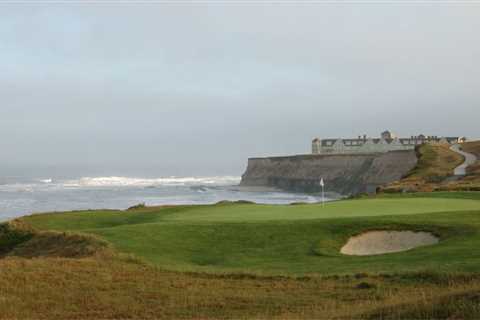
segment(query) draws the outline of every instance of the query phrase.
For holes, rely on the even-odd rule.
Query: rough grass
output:
[[[475,164],[467,168],[467,175],[464,180],[463,182],[475,184],[480,185],[480,160],[478,160]],[[469,142],[462,144],[462,150],[473,154],[477,156],[478,159],[480,159],[480,141],[471,141],[473,142]]]
[[[424,144],[419,147],[417,151],[418,157],[418,164],[408,176],[408,178],[422,180],[428,183],[433,180],[436,182],[449,176],[453,175],[453,170],[464,161],[464,158],[460,155],[450,150],[450,145],[440,145]]]
[[[0,224],[0,247],[1,257],[5,257],[12,256],[29,258],[46,257],[64,257],[79,258],[102,254],[104,255],[113,253],[110,243],[91,234],[84,234],[67,232],[47,231],[40,231],[33,228],[19,219]]]
[[[474,154],[478,157],[480,158],[480,141],[470,141],[472,142],[467,142],[462,144],[462,150],[465,150],[463,151],[468,152]]]
[[[61,257],[78,258],[87,257],[95,255],[101,255],[110,254],[111,251],[110,244],[104,240],[92,235],[49,231],[40,232],[34,233],[30,239],[19,244],[10,251],[6,256],[14,256],[27,258],[50,257]]]
[[[437,145],[425,144],[417,147],[418,164],[407,176],[399,181],[394,182],[380,189],[380,192],[394,193],[401,192],[421,192],[444,191],[480,191],[480,161],[473,166],[467,169],[468,175],[459,179],[453,178],[454,170],[456,167],[463,163],[464,159],[462,156],[450,150],[448,145]],[[480,142],[476,141],[462,144],[462,149],[468,152],[474,153],[479,152],[480,146]]]
[[[467,168],[467,175],[461,179],[455,181],[449,182],[445,185],[440,186],[436,189],[447,191],[455,190],[460,191],[480,191],[480,160]],[[474,154],[480,159],[480,141],[473,141],[462,144],[462,149],[467,152]]]
[[[370,313],[362,314],[360,318],[377,319],[478,319],[480,312],[480,290],[477,288],[471,290],[455,292],[450,287],[445,294],[437,296],[427,297],[422,293],[421,297],[418,301],[402,302],[398,305],[384,306]]]
[[[478,293],[480,289],[480,280],[477,276],[445,275],[426,273],[399,275],[372,275],[361,274],[345,277],[320,277],[298,278],[227,275],[223,276],[166,272],[147,265],[131,263],[116,258],[110,259],[89,258],[77,259],[56,258],[24,259],[12,257],[0,260],[0,319],[111,319],[118,318],[153,319],[304,319],[347,318],[362,319],[386,317],[390,319],[447,318],[463,319],[476,317],[478,310]]]

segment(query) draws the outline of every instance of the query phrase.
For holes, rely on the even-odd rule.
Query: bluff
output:
[[[385,153],[318,155],[302,155],[282,157],[250,158],[246,172],[242,175],[241,186],[256,186],[273,187],[289,191],[306,192],[318,192],[320,188],[319,183],[320,178],[324,179],[327,191],[348,195],[366,192],[375,192],[376,188],[400,179],[406,175],[417,163],[417,157],[414,150],[407,151],[393,151]]]

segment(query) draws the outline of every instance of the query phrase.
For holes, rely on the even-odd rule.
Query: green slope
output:
[[[315,273],[326,274],[431,270],[475,272],[480,266],[480,253],[477,249],[480,245],[480,196],[472,193],[429,197],[422,196],[353,200],[330,203],[323,207],[319,205],[279,206],[236,204],[150,208],[134,211],[94,211],[30,216],[22,219],[40,229],[80,231],[99,235],[109,241],[119,250],[137,255],[163,268],[178,270],[220,272],[243,272],[269,274],[306,274]],[[369,257],[350,257],[341,255],[337,252],[350,236],[369,229],[408,229],[432,231],[441,237],[441,243],[435,246],[419,248],[407,252]]]

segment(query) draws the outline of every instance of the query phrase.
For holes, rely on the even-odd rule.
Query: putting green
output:
[[[200,207],[194,209],[177,212],[163,217],[163,220],[170,221],[188,221],[192,222],[197,221],[220,222],[251,222],[283,220],[325,219],[334,218],[359,217],[393,215],[407,215],[451,211],[465,211],[480,210],[480,201],[476,200],[462,199],[420,198],[410,198],[408,199],[375,199],[340,201],[327,203],[323,207],[321,204],[288,206],[280,205],[232,205]]]

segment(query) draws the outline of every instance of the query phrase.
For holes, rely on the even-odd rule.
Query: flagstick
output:
[[[324,190],[324,186],[322,183],[322,206],[323,208],[325,203]]]
[[[325,200],[324,191],[324,184],[325,186],[323,178],[320,179],[320,184],[322,191],[322,207],[324,207]]]

